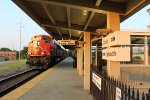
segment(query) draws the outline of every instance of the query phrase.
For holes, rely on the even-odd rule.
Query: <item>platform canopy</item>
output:
[[[125,20],[144,7],[150,3],[150,0],[11,0],[18,6],[28,15],[39,25],[46,31],[54,38],[57,40],[62,39],[69,39],[82,40],[83,36],[83,32],[86,31],[91,32],[92,36],[93,37],[97,35],[96,30],[96,29],[101,28],[106,28],[107,24],[107,12],[115,12],[120,14],[121,22]]]

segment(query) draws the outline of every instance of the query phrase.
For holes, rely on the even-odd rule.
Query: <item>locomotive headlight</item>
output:
[[[44,52],[40,53],[43,55],[44,55]]]
[[[33,53],[30,52],[29,54],[31,55]]]
[[[40,44],[39,40],[37,43],[38,47]]]

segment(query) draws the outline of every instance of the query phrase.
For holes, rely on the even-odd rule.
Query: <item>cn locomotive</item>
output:
[[[28,52],[27,63],[26,61],[27,66],[31,68],[34,67],[35,69],[35,67],[39,69],[45,69],[53,65],[62,60],[66,57],[66,50],[61,47],[55,40],[53,40],[51,36],[47,35],[36,35],[31,38],[31,42],[28,45]]]

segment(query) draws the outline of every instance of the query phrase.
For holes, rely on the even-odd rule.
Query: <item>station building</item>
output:
[[[121,65],[129,65],[127,66],[132,65],[149,66],[150,64],[150,31],[148,30],[128,30],[130,33],[130,42],[131,42],[129,46],[130,46],[130,61],[127,61],[121,62]]]
[[[5,60],[16,60],[16,52],[14,51],[0,51],[0,56],[6,57],[5,58]]]

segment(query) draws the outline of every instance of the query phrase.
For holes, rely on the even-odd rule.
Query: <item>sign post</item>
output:
[[[126,31],[117,31],[113,33],[108,35],[102,39],[102,46],[103,50],[102,51],[102,59],[106,59],[106,60],[110,61],[107,66],[113,66],[112,67],[114,68],[112,69],[111,67],[111,69],[108,67],[107,67],[107,71],[109,75],[115,77],[115,78],[119,78],[120,74],[120,70],[117,70],[117,66],[120,67],[120,61],[130,61],[130,47],[128,46],[130,43],[130,32]]]
[[[126,46],[130,44],[130,33],[127,31],[117,31],[115,32],[111,34],[110,34],[102,39],[102,48],[103,46],[102,54],[102,58],[107,60],[118,61],[130,61],[130,47]]]

